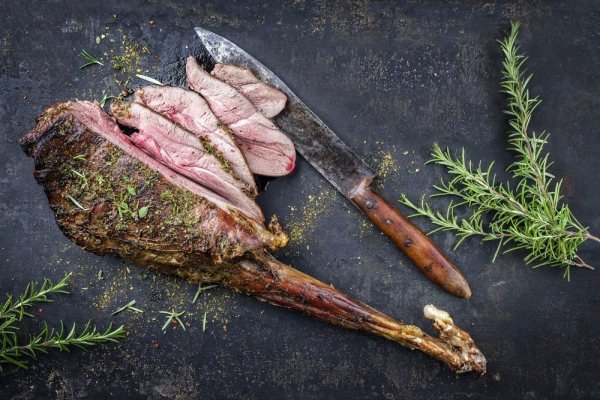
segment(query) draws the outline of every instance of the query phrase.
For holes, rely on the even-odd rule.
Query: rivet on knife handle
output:
[[[423,233],[395,208],[374,192],[368,186],[363,185],[351,200],[399,247],[428,278],[450,293],[460,297],[467,298],[471,297],[471,291],[466,280],[457,268],[451,263],[437,246]]]

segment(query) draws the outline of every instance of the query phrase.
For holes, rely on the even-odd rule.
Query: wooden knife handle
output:
[[[446,257],[436,244],[432,241],[402,214],[366,185],[363,185],[351,200],[405,253],[428,278],[450,293],[463,298],[470,298],[471,292],[468,283],[461,273]]]

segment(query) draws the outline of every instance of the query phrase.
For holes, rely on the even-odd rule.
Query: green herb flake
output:
[[[115,98],[115,96],[109,95],[105,96],[99,103],[100,107],[104,107],[105,104],[107,100],[114,98]]]
[[[178,323],[184,331],[186,331],[186,327],[182,320],[179,317],[186,313],[185,312],[185,311],[178,312],[172,311],[159,311],[159,313],[164,314],[166,314],[166,320],[164,324],[161,329],[162,329],[165,334],[168,327],[171,323]]]
[[[138,210],[138,214],[139,218],[145,218],[147,216],[149,208],[148,206],[143,206]]]
[[[136,301],[134,299],[127,304],[125,306],[121,307],[112,313],[111,315],[115,315],[122,312],[123,311],[128,310],[131,312],[139,313],[143,313],[144,311],[138,308],[134,307],[133,307],[136,303]]]

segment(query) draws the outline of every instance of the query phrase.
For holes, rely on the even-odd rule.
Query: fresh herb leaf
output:
[[[159,81],[155,79],[144,75],[138,74],[136,74],[136,77],[147,81],[157,85],[163,86],[164,84]]]
[[[147,216],[149,208],[147,207],[149,206],[143,206],[145,207],[141,207],[138,211],[138,214],[139,218],[145,218]]]
[[[138,308],[134,307],[133,307],[136,303],[136,301],[134,299],[127,304],[125,306],[121,307],[112,313],[111,315],[115,315],[122,312],[126,310],[137,313],[143,313],[144,311]]]
[[[115,98],[115,96],[109,95],[105,96],[99,103],[100,107],[104,107],[105,104],[107,100],[114,98]]]
[[[82,188],[85,188],[89,186],[87,178],[84,174],[72,168],[71,167],[71,172],[72,172],[84,181],[83,182]]]

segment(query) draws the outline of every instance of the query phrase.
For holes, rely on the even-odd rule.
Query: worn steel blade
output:
[[[277,88],[286,94],[288,98],[288,103],[285,109],[272,120],[293,142],[297,151],[346,197],[352,198],[356,190],[362,185],[368,185],[375,175],[375,171],[363,161],[317,116],[298,98],[284,82],[265,66],[242,49],[230,41],[210,31],[198,27],[194,29],[207,50],[216,62],[231,64],[249,69],[262,81]]]

